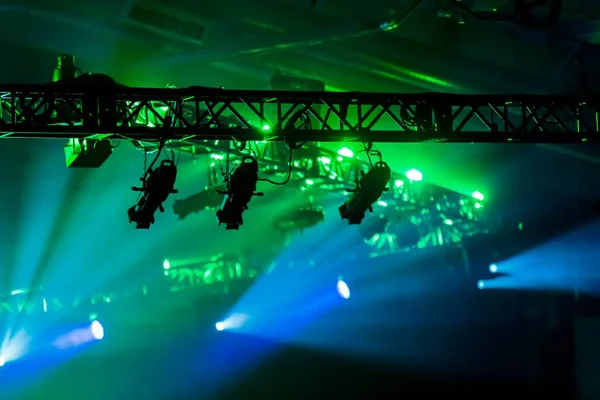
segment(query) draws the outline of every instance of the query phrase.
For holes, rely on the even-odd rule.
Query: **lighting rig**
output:
[[[267,178],[259,178],[259,164],[257,158],[253,155],[244,154],[241,159],[239,164],[231,174],[229,171],[230,152],[228,152],[226,158],[226,166],[223,174],[226,190],[216,191],[220,194],[225,196],[222,207],[216,213],[217,218],[219,225],[226,224],[226,230],[238,230],[243,223],[243,212],[248,209],[248,205],[254,196],[263,196],[263,192],[256,192],[257,182],[262,181],[275,185],[285,185],[290,181],[293,171],[293,151],[302,148],[304,142],[297,143],[286,141],[285,144],[288,148],[287,178],[281,182],[277,182]],[[287,123],[290,129],[310,129],[310,122],[307,109],[302,109],[296,111]],[[238,145],[238,149],[242,151],[246,150],[247,142],[242,142]]]
[[[387,248],[392,243],[400,250],[414,247],[421,248],[457,244],[464,238],[496,230],[495,221],[490,218],[485,202],[480,193],[472,195],[457,193],[424,180],[422,174],[414,169],[405,173],[391,172],[389,190],[372,206],[378,208],[378,214],[385,214],[389,220],[384,234],[378,235],[378,240],[368,240],[369,244],[376,248],[383,244]],[[360,171],[371,169],[370,162],[355,155],[341,156],[338,152],[314,143],[306,143],[300,149],[294,150],[293,173],[290,183],[294,189],[306,194],[326,193],[349,194],[344,188],[355,183]],[[211,189],[219,188],[222,182],[219,178],[220,163],[225,157],[222,153],[229,153],[233,159],[240,159],[245,154],[232,145],[228,148],[222,148],[223,142],[205,141],[186,151],[206,155],[208,187],[201,192],[181,201],[184,206],[176,211],[199,212],[207,208],[212,210],[217,201],[209,202],[208,195]],[[282,142],[258,142],[248,142],[244,151],[251,151],[259,161],[260,176],[275,176],[289,169],[289,149]],[[293,212],[275,217],[273,223],[276,228],[304,225],[306,221],[289,222],[298,218],[300,214]],[[316,213],[315,218],[314,223],[318,223]]]
[[[177,174],[177,167],[174,159],[168,159],[162,160],[159,166],[153,169],[154,164],[157,162],[164,148],[164,142],[162,140],[155,157],[140,179],[142,183],[141,187],[131,187],[133,191],[140,192],[141,194],[136,204],[128,209],[129,223],[134,222],[136,225],[136,229],[149,229],[151,225],[155,223],[155,214],[157,210],[164,212],[163,204],[167,199],[170,194],[174,194],[179,192],[174,188]]]
[[[72,84],[53,83],[42,85],[0,84],[0,105],[2,109],[0,133],[12,138],[54,138],[156,140],[164,135],[164,123],[158,116],[164,108],[172,117],[168,138],[173,141],[232,140],[250,142],[264,140],[267,132],[269,141],[343,142],[382,142],[405,143],[409,142],[548,143],[575,143],[600,141],[598,119],[600,102],[596,96],[464,95],[437,93],[393,93],[262,91],[228,90],[202,87],[175,88],[134,88],[121,85],[105,75],[82,75],[82,80]],[[312,116],[310,129],[296,130],[286,124],[300,108],[307,111]],[[143,125],[137,122],[145,114],[157,117]],[[234,123],[222,123],[227,118]],[[319,105],[319,113],[313,108]]]
[[[314,142],[434,142],[575,143],[600,141],[598,119],[600,103],[595,96],[461,95],[434,93],[405,94],[276,90],[270,91],[243,91],[201,87],[150,89],[126,87],[105,75],[78,73],[72,58],[63,56],[54,82],[43,85],[0,85],[0,133],[6,138],[66,138],[78,143],[64,150],[76,161],[68,165],[75,167],[98,167],[113,151],[111,139],[126,139],[134,143],[155,143],[164,136],[166,147],[214,148],[211,142],[227,143],[233,140],[263,149],[264,154],[254,153],[261,174],[280,172],[284,167],[280,156],[286,143],[305,143],[293,164],[295,183],[301,179],[314,181],[312,187],[336,191],[356,182],[356,177],[347,166],[354,160],[339,160]],[[391,197],[385,194],[381,201],[401,210],[437,243],[449,241],[435,239],[434,228],[452,236],[449,242],[456,242],[463,236],[488,231],[481,223],[483,203],[467,195],[445,201],[443,188],[392,173]],[[146,219],[139,225],[151,225],[150,209],[162,207],[161,197],[166,198],[171,191],[160,191],[169,170],[175,172],[174,164],[166,161],[139,191],[144,195],[131,213],[134,219]],[[352,192],[352,200],[361,197]]]
[[[258,175],[259,167],[257,159],[252,156],[244,156],[239,164],[231,174],[227,170],[224,175],[226,190],[217,192],[225,196],[222,207],[215,213],[219,224],[225,224],[227,230],[238,230],[243,223],[243,212],[248,209],[248,205],[254,196],[263,196],[262,192],[256,192],[257,183],[259,179]]]
[[[355,185],[355,189],[346,189],[351,195],[349,199],[338,209],[342,219],[347,220],[350,225],[357,225],[361,223],[364,218],[367,211],[373,212],[373,204],[378,201],[384,192],[389,190],[387,186],[391,178],[391,170],[387,163],[378,160],[367,173],[361,170],[360,173],[361,177],[356,179]]]

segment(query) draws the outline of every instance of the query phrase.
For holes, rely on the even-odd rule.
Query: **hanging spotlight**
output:
[[[136,229],[149,229],[151,225],[155,222],[155,214],[157,210],[164,212],[163,204],[167,199],[169,195],[179,192],[174,188],[177,172],[177,168],[173,160],[166,159],[162,161],[159,167],[153,170],[151,165],[142,179],[142,188],[132,187],[132,190],[142,193],[136,205],[128,209],[129,222],[136,222]]]
[[[264,194],[255,192],[258,180],[259,165],[255,157],[251,156],[244,156],[241,161],[240,165],[230,174],[225,177],[226,191],[216,191],[225,196],[223,204],[216,214],[219,225],[226,224],[226,230],[238,230],[243,223],[242,213],[248,209],[248,205],[253,196],[261,196]]]
[[[351,197],[339,208],[340,215],[342,219],[347,219],[349,224],[360,224],[364,218],[367,211],[373,212],[372,205],[380,198],[384,191],[389,190],[386,186],[391,177],[391,170],[387,163],[379,160],[366,174],[361,170],[361,179],[357,178],[355,189],[346,189],[351,193]]]

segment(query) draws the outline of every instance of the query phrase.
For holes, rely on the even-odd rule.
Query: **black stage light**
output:
[[[225,179],[226,187],[226,191],[216,191],[220,194],[226,195],[222,207],[218,210],[216,214],[219,225],[225,224],[227,230],[238,230],[243,223],[242,213],[248,209],[248,205],[253,196],[261,196],[264,194],[255,192],[258,180],[259,165],[255,157],[249,156],[244,156],[241,161],[240,165],[234,170],[232,174]]]
[[[156,211],[164,212],[163,204],[167,199],[169,195],[178,192],[174,188],[177,172],[177,168],[173,160],[163,160],[158,168],[153,170],[150,168],[146,177],[141,179],[143,183],[141,188],[132,187],[133,191],[141,192],[141,195],[136,205],[128,209],[129,222],[136,222],[136,229],[149,229],[151,225],[156,221],[154,216]]]
[[[379,160],[366,174],[361,170],[361,178],[357,180],[355,189],[347,189],[351,194],[349,199],[339,208],[340,215],[342,219],[347,219],[349,224],[360,224],[364,218],[367,211],[373,212],[372,206],[381,196],[383,192],[388,190],[386,187],[391,177],[391,168],[384,162]]]

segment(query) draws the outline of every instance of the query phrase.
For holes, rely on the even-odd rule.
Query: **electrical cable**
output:
[[[310,130],[312,127],[312,123],[310,117],[310,107],[306,106],[292,115],[286,124],[286,129],[301,130]],[[290,182],[293,174],[293,151],[302,148],[308,141],[294,142],[286,141],[285,143],[289,150],[288,169],[287,177],[283,181],[279,182],[266,178],[259,178],[258,181],[266,182],[278,186],[284,185]],[[301,124],[298,128],[294,125],[300,120]]]
[[[286,143],[288,147],[289,151],[288,165],[288,169],[287,176],[283,181],[279,182],[266,178],[259,178],[258,181],[266,182],[277,186],[282,186],[290,182],[291,179],[293,174],[293,150],[294,150],[290,145]]]

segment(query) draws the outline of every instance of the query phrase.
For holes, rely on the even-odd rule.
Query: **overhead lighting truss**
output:
[[[225,90],[200,87],[181,89],[161,89],[59,85],[10,85],[0,85],[1,115],[0,133],[3,137],[26,138],[127,138],[141,140],[169,139],[254,141],[259,140],[315,141],[320,142],[364,141],[373,142],[498,142],[571,143],[600,140],[599,123],[600,99],[591,96],[464,95],[430,93],[420,94],[403,94]],[[310,112],[312,123],[310,129],[298,130],[286,123],[299,112]]]

